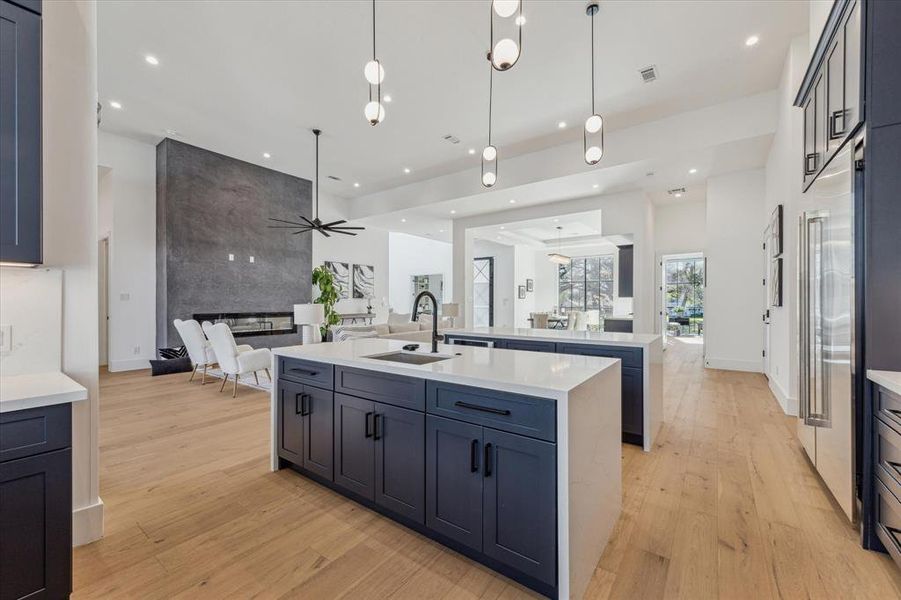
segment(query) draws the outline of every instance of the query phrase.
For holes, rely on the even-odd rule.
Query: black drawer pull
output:
[[[817,170],[819,157],[818,153],[811,153],[805,155],[805,174],[813,174]],[[811,167],[811,159],[813,163]]]
[[[492,443],[486,443],[484,449],[484,476],[489,478],[492,474],[491,453]]]
[[[846,110],[836,110],[830,116],[830,138],[833,139],[840,137],[845,133],[845,120]],[[837,124],[839,119],[841,119],[841,128]]]
[[[311,402],[312,398],[310,394],[305,393],[301,395],[301,409],[300,416],[309,416],[311,413]]]
[[[373,417],[373,440],[380,440],[382,436],[383,432],[384,431],[380,432],[379,423],[382,422],[383,424],[383,415],[374,412]]]
[[[369,438],[373,436],[372,429],[371,421],[374,413],[372,412],[367,412],[365,415],[365,426],[364,437]]]
[[[287,370],[292,373],[297,373],[311,377],[314,377],[319,374],[319,371],[309,370],[300,368],[292,367]]]
[[[470,464],[471,472],[476,472],[479,470],[478,457],[478,446],[479,440],[474,438],[471,442]]]
[[[458,407],[480,411],[503,416],[509,416],[512,411],[505,409],[500,409],[473,404],[461,401],[457,401],[453,404]]]
[[[295,396],[295,414],[303,416],[304,412],[304,398],[305,394],[301,393],[297,393]]]

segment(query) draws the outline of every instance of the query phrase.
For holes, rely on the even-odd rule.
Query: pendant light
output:
[[[482,152],[481,163],[481,182],[484,187],[489,188],[493,187],[497,180],[497,148],[492,145],[492,115],[493,93],[493,67],[489,67],[489,96],[488,119],[488,142]]]
[[[369,85],[369,101],[364,108],[364,114],[369,123],[373,126],[377,125],[384,120],[385,114],[384,106],[381,101],[381,84],[384,80],[385,72],[380,60],[377,59],[376,52],[376,23],[375,0],[372,0],[372,59],[365,64],[364,69],[364,76]]]
[[[491,48],[489,58],[493,68],[502,71],[508,70],[514,66],[521,55],[522,41],[522,26],[524,22],[522,15],[522,0],[491,0]]]
[[[562,227],[558,225],[556,228],[558,232],[558,252],[550,253],[548,254],[548,258],[550,262],[563,265],[571,263],[571,257],[570,257],[559,252],[561,248],[561,241],[560,239]]]
[[[585,162],[590,165],[595,165],[601,160],[604,150],[604,142],[603,119],[597,112],[595,107],[595,16],[599,10],[598,3],[591,3],[586,8],[586,13],[591,19],[591,114],[585,121],[583,131],[583,150]]]
[[[273,218],[268,220],[284,224],[282,225],[270,225],[269,228],[288,229],[297,229],[291,235],[309,232],[314,230],[329,238],[331,233],[338,233],[346,235],[357,236],[349,230],[364,230],[364,227],[354,226],[341,226],[347,220],[340,220],[323,224],[318,215],[319,199],[319,137],[322,131],[314,128],[312,132],[315,137],[315,176],[314,199],[314,218],[311,220],[302,215],[299,215],[303,222],[296,222]]]

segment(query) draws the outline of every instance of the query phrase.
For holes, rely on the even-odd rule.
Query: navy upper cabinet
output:
[[[41,17],[36,13],[4,0],[0,0],[0,261],[36,264],[42,262],[41,106]],[[26,5],[40,9],[40,3],[31,2]]]

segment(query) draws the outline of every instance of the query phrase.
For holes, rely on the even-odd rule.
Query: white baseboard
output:
[[[73,546],[79,546],[91,543],[103,537],[103,523],[104,505],[102,499],[98,498],[97,502],[93,504],[73,510]]]
[[[794,416],[798,416],[798,400],[789,396],[782,388],[775,379],[769,378],[768,380],[769,388],[779,403],[784,412],[788,415]]]
[[[705,359],[705,368],[752,372],[763,372],[763,368],[762,361],[752,361],[728,359],[720,359],[709,357]]]
[[[111,372],[117,372],[133,370],[149,369],[150,367],[149,362],[150,358],[139,358],[123,360],[108,360],[108,370]]]

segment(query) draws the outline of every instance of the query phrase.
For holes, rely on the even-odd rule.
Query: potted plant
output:
[[[340,318],[334,307],[340,297],[340,286],[335,284],[333,275],[324,265],[315,268],[312,272],[312,282],[319,288],[319,296],[312,301],[315,303],[322,304],[324,309],[325,318],[324,322],[320,327],[322,339],[326,340],[331,326],[336,325],[340,322]]]

